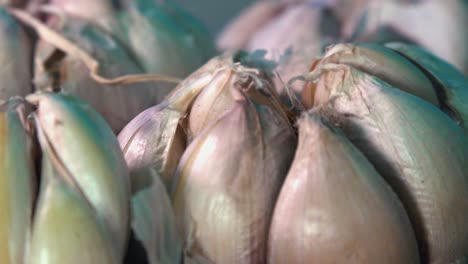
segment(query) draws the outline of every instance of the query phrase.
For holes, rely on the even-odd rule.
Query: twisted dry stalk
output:
[[[110,79],[99,74],[99,62],[89,54],[61,35],[53,30],[43,23],[26,12],[15,8],[8,8],[7,11],[24,24],[35,30],[39,37],[48,43],[59,49],[67,54],[70,54],[81,59],[90,72],[90,75],[92,79],[101,84],[110,85],[122,85],[134,83],[159,81],[179,84],[181,80],[177,78],[165,75],[157,74],[135,74],[125,75]]]

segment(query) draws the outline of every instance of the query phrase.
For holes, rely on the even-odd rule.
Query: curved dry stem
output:
[[[303,112],[307,110],[293,91],[293,89],[289,84],[284,82],[279,73],[280,72],[276,72],[277,77],[283,86],[285,91],[286,91],[286,95],[287,95],[292,105],[289,110],[291,111],[295,109],[296,109],[301,112]]]
[[[100,84],[113,85],[120,85],[143,82],[161,81],[179,84],[181,80],[173,77],[159,74],[135,74],[120,76],[115,78],[109,79],[100,75],[99,72],[99,62],[89,54],[61,35],[53,30],[43,23],[26,12],[15,8],[7,8],[8,12],[13,16],[26,25],[34,29],[40,38],[66,53],[80,58],[90,72],[90,77]]]
[[[287,86],[290,86],[297,81],[312,82],[317,82],[321,75],[326,71],[330,71],[342,69],[342,65],[337,64],[333,63],[328,63],[323,65],[319,65],[318,68],[317,68],[312,71],[308,73],[299,75],[291,78],[287,83]]]

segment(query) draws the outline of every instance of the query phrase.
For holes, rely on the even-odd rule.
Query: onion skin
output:
[[[419,263],[418,249],[413,229],[406,213],[398,198],[369,162],[339,129],[334,128],[325,120],[321,120],[319,111],[303,114],[299,122],[299,143],[295,157],[276,204],[269,234],[268,255],[268,263],[325,263]]]

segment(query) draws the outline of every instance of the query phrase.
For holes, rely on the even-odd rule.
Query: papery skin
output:
[[[34,218],[33,231],[31,242],[31,251],[28,257],[28,263],[42,264],[77,263],[92,263],[115,264],[120,263],[118,254],[112,246],[113,242],[105,228],[105,222],[100,221],[96,210],[86,198],[78,186],[64,179],[67,176],[59,174],[49,158],[49,154],[45,149],[42,165],[42,178],[41,187]]]
[[[159,175],[152,168],[144,168],[130,173],[133,191],[132,200],[132,228],[136,237],[144,245],[150,263],[154,264],[161,263],[180,263],[182,255],[182,242],[176,227],[172,206],[166,189]]]
[[[0,69],[0,80],[2,80],[2,84],[0,90],[0,101],[6,101],[13,96],[24,96],[32,92],[32,85],[31,81],[32,77],[31,70],[31,45],[30,40],[19,22],[7,13],[5,9],[0,7],[0,34],[2,37],[2,41],[0,41],[0,61],[2,62],[2,66]]]
[[[455,112],[455,117],[462,127],[464,127],[466,132],[468,132],[468,99],[468,80],[466,76],[452,65],[430,53],[429,51],[414,45],[409,45],[401,43],[389,43],[386,46],[396,51],[410,59],[416,64],[425,69],[437,81],[440,86],[438,88],[443,90],[443,101],[450,109],[450,110]]]
[[[226,67],[218,71],[209,84],[207,84],[197,97],[193,101],[188,118],[187,133],[188,140],[190,142],[215,120],[219,118],[235,104],[236,100],[236,93],[232,93],[233,89],[239,89],[243,91],[248,98],[257,104],[269,107],[279,112],[285,122],[289,122],[287,115],[284,108],[281,104],[270,79],[257,69],[234,65],[231,67]]]
[[[11,101],[6,105],[2,105],[0,115],[0,242],[0,262],[7,264],[20,264],[24,263],[30,237],[31,225],[31,219],[33,211],[33,204],[35,192],[35,183],[32,152],[30,135],[26,131],[23,125],[25,115],[23,102],[19,101]]]
[[[98,83],[89,76],[89,72],[81,60],[72,54],[67,55],[63,60],[58,62],[57,77],[45,69],[44,64],[55,49],[42,40],[37,46],[35,62],[35,82],[39,90],[49,91],[58,81],[60,90],[74,95],[86,101],[102,115],[110,125],[115,133],[120,132],[123,127],[142,111],[162,101],[171,90],[175,85],[162,82],[146,83],[137,83],[125,85],[112,86]],[[134,61],[123,46],[110,35],[91,24],[79,19],[69,17],[62,26],[58,20],[51,22],[52,26],[62,32],[66,38],[72,41],[96,58],[100,63],[100,72],[107,77],[115,77],[128,74],[139,74],[143,72],[138,63]]]
[[[213,78],[215,70],[224,63],[222,59],[218,58],[214,58],[209,62],[183,81],[163,102],[144,111],[137,116],[130,122],[125,127],[118,136],[118,140],[125,157],[128,166],[131,171],[147,167],[153,168],[161,177],[164,183],[167,187],[171,186],[174,172],[186,146],[186,136],[180,124],[193,100]]]
[[[207,84],[194,101],[190,111],[190,115],[188,116],[189,128],[189,138],[192,139],[198,135],[206,126],[211,124],[216,119],[220,117],[226,111],[232,107],[234,100],[230,93],[230,88],[236,78],[236,73],[229,69],[225,69],[217,73],[213,78],[208,85]]]
[[[468,217],[468,171],[465,164],[468,159],[468,139],[462,128],[436,107],[426,101],[395,88],[377,78],[365,74],[351,67],[342,66],[335,69],[336,77],[343,80],[331,88],[331,99],[323,113],[336,125],[340,127],[352,142],[360,149],[392,187],[403,203],[413,225],[419,245],[422,262],[434,264],[451,263],[466,260],[468,249],[468,229],[465,222]]]
[[[269,75],[260,62],[265,62],[258,59],[253,53],[244,57],[239,53],[241,63],[232,61],[228,61],[214,73],[213,78],[193,101],[187,119],[188,126],[186,130],[188,142],[190,142],[215,120],[219,118],[235,104],[237,92],[232,91],[239,90],[243,92],[247,98],[256,104],[269,107],[275,110],[281,115],[285,122],[290,122],[286,108],[281,104],[280,99],[276,91]],[[251,59],[250,63],[259,65],[246,66]]]
[[[329,47],[327,52],[315,68],[317,69],[326,64],[338,64],[351,66],[364,72],[379,78],[400,89],[412,94],[420,97],[437,106],[440,104],[435,89],[430,81],[419,68],[403,57],[388,48],[372,43],[364,43],[360,44],[339,44]]]
[[[331,126],[329,122],[320,118],[320,110],[304,113],[298,122],[299,132],[299,142],[295,157],[276,203],[269,234],[268,263],[419,263],[418,249],[413,229],[403,206],[393,191],[358,149],[338,129]]]
[[[218,263],[263,263],[266,259],[267,234],[274,203],[280,187],[292,159],[296,140],[293,130],[277,111],[266,106],[255,104],[239,92],[232,91],[237,102],[226,113],[203,130],[188,147],[183,156],[175,175],[175,182],[172,194],[172,198],[178,226],[185,240],[185,256],[189,259],[205,259],[209,262]]]
[[[128,166],[131,171],[137,170],[148,167],[153,168],[161,177],[168,191],[172,183],[173,175],[176,169],[178,163],[186,147],[187,141],[186,131],[181,124],[194,100],[205,87],[211,83],[217,74],[221,67],[225,67],[231,63],[231,56],[222,56],[220,57],[215,57],[187,78],[173,90],[166,100],[157,105],[147,109],[134,118],[118,135],[119,144],[123,152]]]
[[[86,103],[76,97],[69,95],[49,93],[34,93],[25,98],[37,107],[37,123],[42,129],[46,138],[55,152],[57,157],[63,164],[96,212],[99,218],[109,233],[114,251],[120,255],[118,259],[123,258],[128,237],[130,208],[130,187],[128,169],[116,138],[112,131],[101,116]]]

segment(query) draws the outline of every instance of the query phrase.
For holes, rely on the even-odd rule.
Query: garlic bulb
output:
[[[186,259],[203,258],[215,263],[263,263],[266,259],[267,239],[270,219],[278,192],[293,156],[295,145],[295,135],[291,127],[278,111],[265,105],[257,104],[239,91],[231,89],[235,101],[231,108],[205,128],[192,142],[184,153],[175,175],[175,182],[172,194],[176,220],[185,240]]]
[[[141,242],[146,251],[147,256],[149,263],[155,264],[160,263],[180,263],[182,255],[182,241],[176,228],[173,209],[165,187],[159,175],[152,169],[144,168],[145,169],[135,170],[130,174],[132,190],[133,193],[131,202],[132,208],[132,217],[131,226],[137,240]]]
[[[371,43],[365,43],[363,44],[339,44],[328,47],[328,50],[324,57],[312,68],[312,70],[324,68],[325,69],[329,64],[331,69],[337,65],[347,65],[377,77],[400,89],[412,94],[420,97],[437,106],[441,105],[440,104],[437,94],[431,82],[419,68],[400,55],[389,49],[379,45]],[[305,89],[303,99],[307,100],[307,104],[310,105],[310,101],[315,100],[314,104],[319,105],[325,102],[330,98],[323,93],[334,87],[331,82],[341,83],[341,79],[336,79],[334,73],[332,73],[333,77],[328,78],[326,82],[320,82],[316,85],[325,85],[322,87],[316,87],[317,93],[314,93],[314,89]],[[321,78],[327,78],[328,74],[322,74]],[[325,70],[323,72],[334,72]],[[317,95],[312,98],[313,94]]]
[[[31,220],[33,213],[33,207],[35,191],[34,164],[32,152],[32,142],[31,135],[25,130],[24,125],[26,112],[23,100],[12,100],[5,105],[1,105],[0,118],[0,217],[0,238],[3,242],[0,246],[0,262],[5,263],[18,264],[25,263],[25,259],[28,248],[28,244],[31,234]]]
[[[109,234],[104,245],[111,245],[110,249],[113,261],[119,262],[123,258],[129,229],[130,192],[128,171],[125,161],[115,137],[103,118],[87,104],[73,96],[48,93],[38,93],[27,96],[27,100],[39,108],[35,116],[37,127],[40,132],[41,147],[45,152],[46,158],[53,159],[52,168],[45,164],[46,174],[53,178],[47,180],[41,193],[43,199],[49,199],[48,192],[53,196],[62,197],[72,206],[76,206],[78,215],[69,215],[71,221],[80,222],[83,217],[87,219],[90,213],[94,214],[95,221],[85,223],[95,228],[102,228],[104,234]],[[38,242],[38,252],[34,251],[35,256],[50,255],[50,250],[68,259],[70,256],[60,254],[65,253],[55,249],[54,245],[60,242],[60,235],[51,241],[50,247],[43,247],[43,242]],[[38,214],[40,218],[48,222],[47,203],[43,210],[45,215]],[[55,209],[60,210],[62,206],[59,201]],[[77,239],[72,234],[68,234],[68,239]],[[96,237],[91,232],[89,236]],[[60,177],[58,181],[52,180]],[[64,210],[62,214],[68,214]],[[46,184],[50,180],[50,185]],[[62,263],[65,261],[57,260]],[[33,233],[33,237],[37,234]]]
[[[463,129],[454,122],[450,117],[428,102],[393,87],[389,84],[373,76],[368,75],[350,66],[340,65],[331,70],[340,81],[331,86],[331,99],[325,106],[324,115],[329,117],[332,122],[341,128],[348,137],[365,155],[373,163],[377,170],[390,184],[404,204],[415,230],[419,245],[422,261],[432,263],[451,263],[465,259],[468,246],[466,222],[468,207],[468,179],[465,161],[468,157],[468,141]]]
[[[299,121],[299,143],[292,166],[281,189],[280,195],[276,203],[269,236],[268,263],[419,263],[417,244],[411,224],[401,203],[393,191],[359,150],[336,128],[320,116],[320,111],[316,110],[309,113],[304,113]]]
[[[400,43],[390,43],[386,45],[404,56],[427,71],[431,78],[435,80],[434,86],[441,98],[442,103],[442,107],[445,112],[449,111],[465,130],[468,131],[468,104],[464,98],[468,98],[468,79],[459,71],[453,66],[432,54],[428,51],[419,47],[412,45],[408,45]]]
[[[119,141],[131,170],[149,166],[154,168],[161,176],[167,186],[171,185],[173,174],[187,143],[191,142],[200,132],[214,120],[220,117],[227,110],[231,108],[235,98],[230,90],[235,88],[245,90],[246,96],[257,103],[274,109],[279,112],[285,121],[289,118],[272,87],[271,81],[262,69],[270,67],[269,62],[253,56],[240,53],[236,55],[228,54],[214,58],[190,76],[183,82],[160,104],[144,111],[128,124],[119,135]],[[246,63],[256,64],[260,68],[249,67]]]

